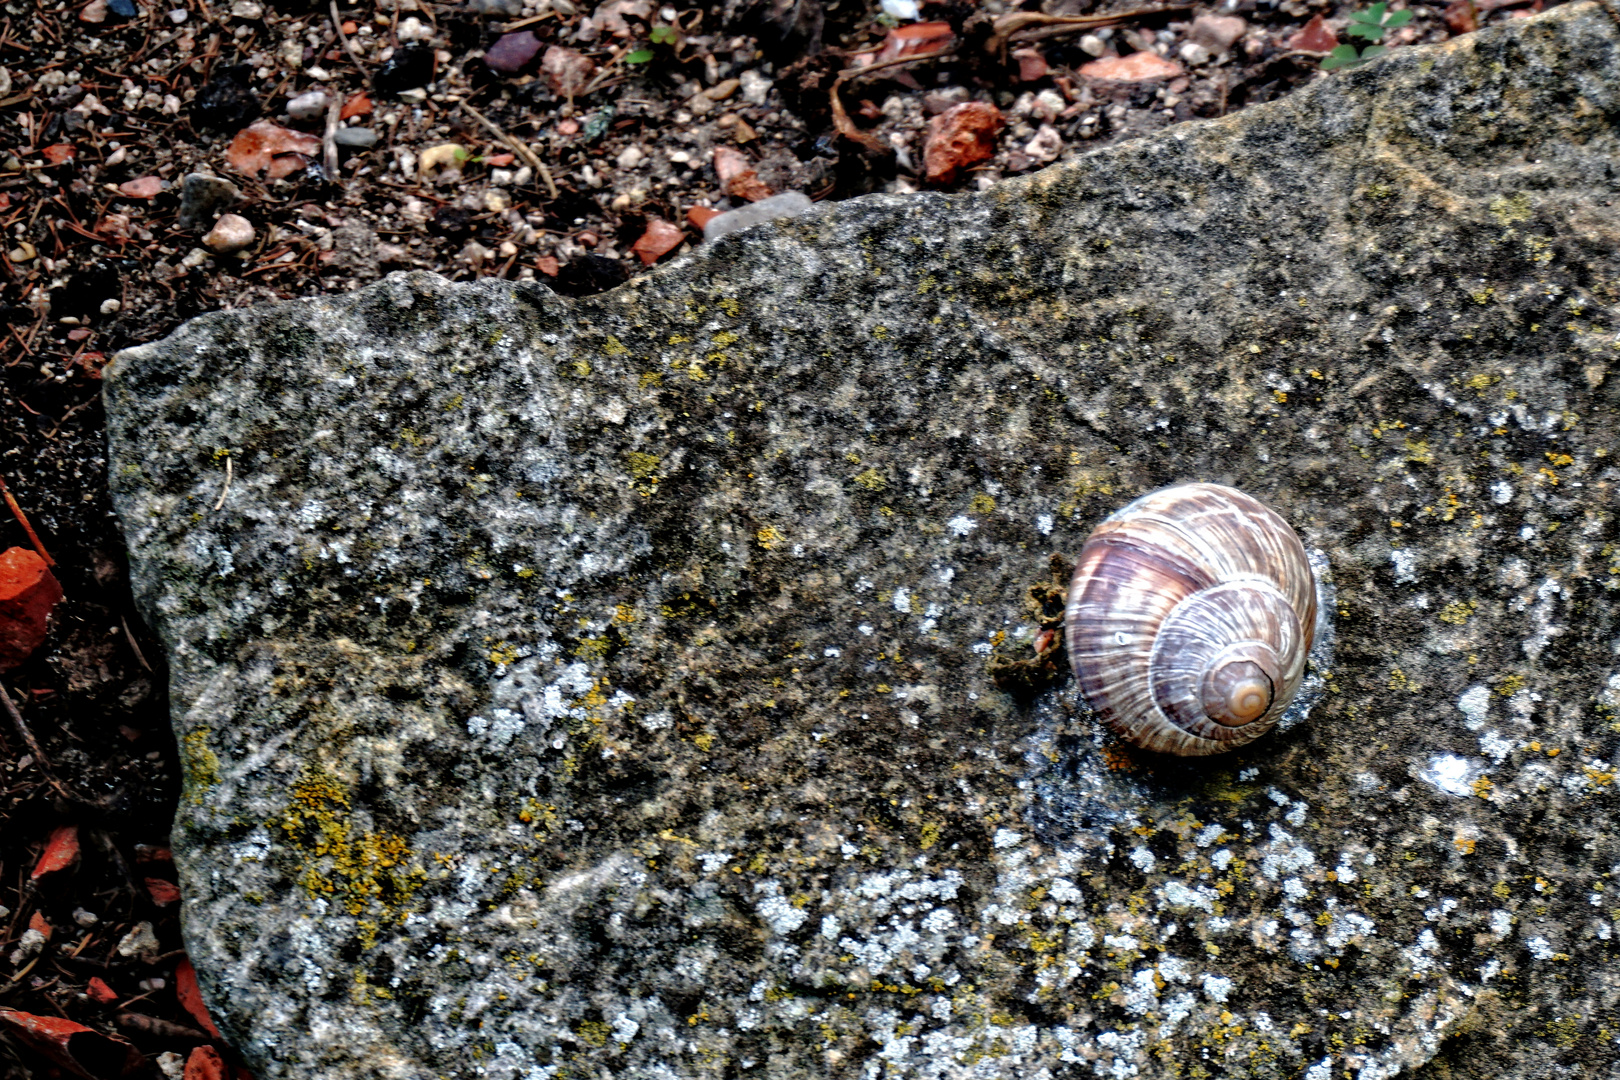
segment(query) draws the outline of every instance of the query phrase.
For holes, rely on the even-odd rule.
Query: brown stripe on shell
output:
[[[1302,544],[1291,528],[1269,508],[1237,490],[1210,484],[1190,484],[1148,494],[1115,513],[1095,530],[1082,549],[1070,587],[1066,613],[1067,646],[1080,692],[1116,734],[1148,749],[1186,755],[1210,754],[1245,744],[1269,729],[1289,704],[1300,683],[1315,626],[1316,588]],[[1276,686],[1271,706],[1250,723],[1220,723],[1203,712],[1200,666],[1230,643],[1262,641],[1276,657],[1268,660],[1265,647],[1250,650]],[[1168,620],[1169,638],[1158,642]]]

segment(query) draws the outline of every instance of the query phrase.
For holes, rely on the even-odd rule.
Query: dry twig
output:
[[[511,136],[476,109],[465,100],[461,100],[459,104],[462,109],[491,132],[535,170],[545,184],[549,195],[554,200],[559,194],[548,168],[534,151],[519,140]]]
[[[44,548],[37,534],[34,530],[25,514],[5,483],[4,479],[0,476],[0,493],[23,529],[33,547],[47,567],[53,567],[57,564]]]

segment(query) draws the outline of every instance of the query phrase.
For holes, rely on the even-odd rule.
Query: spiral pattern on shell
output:
[[[1104,521],[1086,540],[1070,583],[1065,615],[1067,649],[1081,694],[1117,735],[1146,749],[1188,756],[1218,753],[1252,742],[1275,724],[1300,687],[1316,624],[1317,591],[1305,550],[1294,530],[1269,508],[1234,488],[1200,483],[1167,488],[1139,498]]]

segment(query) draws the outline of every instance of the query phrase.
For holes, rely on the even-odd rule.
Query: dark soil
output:
[[[968,190],[1179,121],[1219,116],[1325,77],[1318,64],[1356,7],[1298,0],[1231,0],[1136,14],[1107,29],[1016,18],[1021,11],[1074,16],[1129,10],[1084,0],[1027,4],[924,0],[921,18],[949,25],[931,35],[881,17],[877,0],[740,0],[680,9],[646,0],[474,0],[467,4],[380,0],[376,7],[253,0],[9,0],[0,18],[0,471],[52,557],[64,593],[47,640],[26,663],[0,676],[21,723],[0,714],[0,1077],[181,1076],[186,1058],[205,1044],[232,1055],[176,997],[176,970],[183,957],[167,836],[180,786],[160,649],[133,608],[122,540],[108,501],[99,369],[118,348],[161,337],[198,312],[356,288],[394,269],[422,268],[453,277],[536,278],[572,295],[600,291],[646,269],[632,249],[655,218],[685,229],[687,245],[701,242],[693,219],[772,189],[837,200],[875,191]],[[927,180],[926,129],[932,117],[965,100],[995,104],[1005,120],[990,158],[968,164],[945,186]],[[217,254],[202,242],[221,207],[181,226],[183,179],[190,172],[230,178],[254,236],[238,254]],[[1460,0],[1446,8],[1423,6],[1384,42],[1397,48],[1532,11],[1527,3]],[[269,158],[285,176],[244,175],[239,131],[258,118],[307,135],[303,155]],[[1145,82],[1098,81],[1083,65],[1146,51],[1183,69]],[[69,1020],[134,1044],[136,1058],[91,1034],[30,1040],[2,1010]],[[78,862],[30,883],[48,836],[65,824],[78,827]],[[920,58],[840,80],[840,73],[890,57],[909,33]],[[543,58],[553,45],[584,55],[574,86]],[[0,508],[0,549],[30,544],[20,522]],[[735,150],[752,174],[720,180],[715,150]],[[30,925],[51,935],[36,952],[24,939]],[[1326,34],[1298,38],[1315,16],[1326,16]],[[148,922],[156,943],[125,940]],[[839,131],[834,91],[848,119]]]

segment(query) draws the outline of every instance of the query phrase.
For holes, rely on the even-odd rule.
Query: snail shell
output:
[[[1274,512],[1245,493],[1223,486],[1199,483],[1168,488],[1141,497],[1106,519],[1086,540],[1068,590],[1065,617],[1067,647],[1080,692],[1119,737],[1150,750],[1191,756],[1212,754],[1240,747],[1272,728],[1300,687],[1316,623],[1317,588],[1305,551],[1295,531]]]

